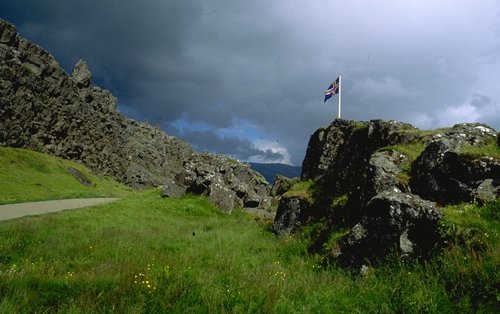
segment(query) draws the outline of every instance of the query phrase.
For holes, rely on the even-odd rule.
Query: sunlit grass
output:
[[[39,200],[88,197],[119,197],[127,195],[132,190],[107,177],[97,177],[81,164],[33,151],[18,148],[0,147],[0,204]],[[90,182],[89,186],[84,185],[68,172],[70,168],[76,169]]]
[[[323,267],[320,256],[307,254],[308,242],[305,236],[276,237],[269,230],[269,226],[242,212],[222,214],[202,197],[187,196],[179,199],[162,199],[157,190],[130,196],[116,203],[36,217],[28,217],[0,223],[0,312],[12,313],[25,312],[62,312],[85,313],[116,312],[139,313],[178,312],[267,312],[291,313],[332,312],[469,312],[475,309],[492,310],[495,305],[491,289],[498,275],[494,267],[493,249],[477,254],[473,263],[464,258],[473,254],[453,245],[428,263],[419,263],[392,258],[365,276],[335,266]],[[475,288],[478,283],[483,286],[480,291]]]
[[[500,149],[497,145],[496,140],[497,139],[492,137],[485,145],[478,146],[468,145],[463,145],[460,149],[460,153],[473,158],[483,157],[486,156],[490,158],[500,159]]]
[[[381,151],[386,151],[393,150],[398,152],[404,155],[408,158],[408,166],[406,167],[405,168],[403,164],[403,170],[407,172],[409,172],[409,167],[417,158],[420,154],[424,151],[425,147],[424,143],[420,142],[414,142],[414,143],[394,145],[392,146],[388,146],[381,149]]]
[[[283,197],[288,198],[295,197],[299,197],[311,204],[314,202],[315,195],[318,191],[317,187],[313,180],[305,180],[303,181],[299,181],[293,184],[287,192],[283,194]]]
[[[428,260],[403,259],[397,256],[391,256],[361,276],[358,269],[345,269],[326,264],[321,255],[309,251],[317,234],[327,236],[319,253],[332,249],[348,229],[328,230],[325,224],[308,226],[297,235],[278,237],[270,232],[269,221],[238,211],[228,214],[221,213],[203,197],[190,196],[162,199],[158,190],[132,193],[112,182],[98,193],[119,193],[124,199],[110,204],[40,216],[25,217],[0,223],[0,313],[255,313],[440,313],[497,312],[500,300],[498,289],[500,257],[499,236],[500,200],[481,207],[474,205],[457,205],[443,208],[444,218],[441,225],[443,240],[442,247]],[[16,156],[14,164],[19,166],[28,158],[27,165],[19,167],[18,178],[12,181],[18,189],[38,175],[45,173],[46,177],[26,193],[28,199],[39,197],[64,197],[85,188],[65,172],[66,162],[56,159],[37,163],[44,155],[28,152],[26,156],[15,155],[13,150],[6,155]],[[308,197],[320,193],[312,181],[297,183],[290,192]],[[60,192],[44,194],[39,191],[53,180]],[[19,192],[15,189],[3,190],[2,199],[10,199]],[[331,206],[342,206],[348,197],[341,196],[331,201]],[[84,168],[79,169],[98,186],[99,180]]]

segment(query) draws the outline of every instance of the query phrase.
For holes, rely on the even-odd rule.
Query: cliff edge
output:
[[[268,193],[269,185],[261,175],[251,170],[248,165],[223,157],[197,153],[187,144],[163,132],[160,128],[128,119],[116,110],[117,100],[109,91],[92,85],[92,75],[85,61],[79,59],[70,75],[66,74],[50,53],[20,36],[12,24],[0,18],[0,145],[33,149],[64,158],[82,162],[97,174],[109,176],[134,188],[164,187],[164,196],[177,196],[187,191],[205,195],[223,210],[230,211],[235,207],[269,207]],[[191,175],[190,180],[186,180],[185,171]]]

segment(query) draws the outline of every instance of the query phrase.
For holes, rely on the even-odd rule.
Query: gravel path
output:
[[[0,205],[0,221],[12,219],[30,215],[37,215],[65,210],[92,206],[112,202],[117,200],[120,198],[87,198],[83,199],[75,199],[57,200],[49,201],[31,202],[14,204]]]

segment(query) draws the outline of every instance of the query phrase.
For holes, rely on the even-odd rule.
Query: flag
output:
[[[330,98],[335,95],[339,93],[339,87],[340,77],[338,77],[328,88],[325,92],[325,96],[324,101],[325,102]]]

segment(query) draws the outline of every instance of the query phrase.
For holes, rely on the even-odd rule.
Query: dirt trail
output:
[[[49,201],[31,202],[14,204],[0,205],[0,221],[7,220],[32,215],[37,215],[65,210],[69,209],[73,209],[97,205],[112,202],[120,199],[118,198],[87,198],[83,199],[75,199],[57,200]]]

